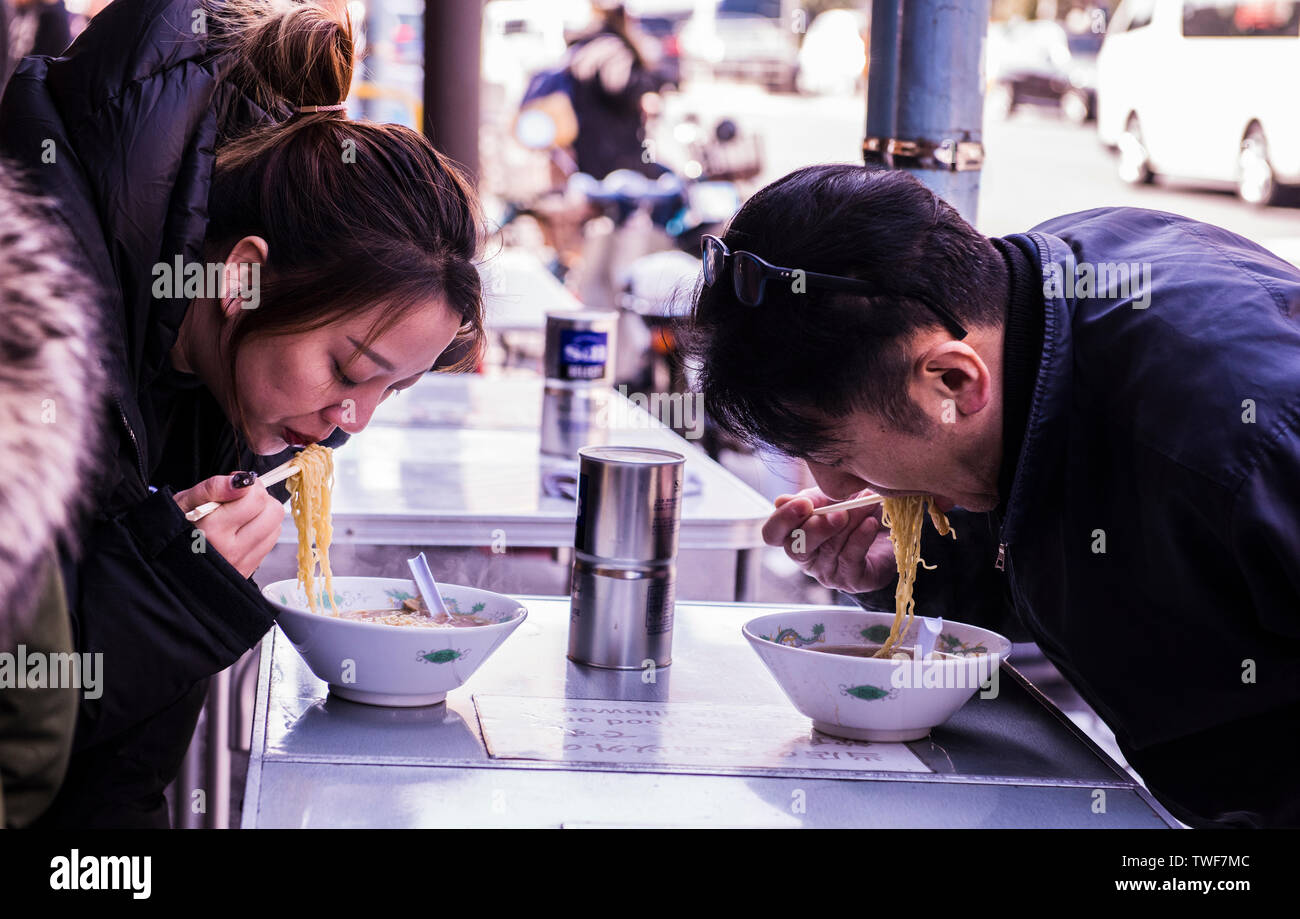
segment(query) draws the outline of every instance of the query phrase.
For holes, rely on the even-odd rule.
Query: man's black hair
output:
[[[917,329],[945,326],[917,296],[947,309],[967,328],[996,326],[1004,321],[1008,274],[1001,255],[988,239],[973,229],[954,209],[907,173],[850,165],[817,165],[799,169],[758,191],[733,218],[723,238],[731,252],[745,249],[778,266],[856,278],[872,283],[881,293],[869,296],[825,290],[810,282],[801,293],[790,282],[769,280],[760,306],[746,307],[734,295],[729,268],[713,287],[700,286],[692,314],[681,331],[687,361],[697,368],[706,410],[725,431],[752,445],[767,445],[796,458],[821,455],[838,439],[833,420],[861,408],[876,413],[899,430],[920,434],[929,427],[925,414],[906,394],[910,358],[903,344]]]

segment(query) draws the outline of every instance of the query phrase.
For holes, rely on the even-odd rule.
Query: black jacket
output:
[[[1293,768],[1300,734],[1300,270],[1228,231],[1175,215],[1131,208],[1105,208],[1054,218],[1015,240],[1032,252],[1045,328],[1024,431],[1010,490],[996,514],[953,513],[956,542],[926,531],[922,555],[938,569],[917,573],[917,612],[1008,628],[1013,637],[1031,637],[1115,732],[1120,748],[1151,789],[1181,820],[1196,825],[1300,825],[1300,790]],[[1149,272],[1150,292],[1146,308],[1141,284],[1101,297],[1084,285],[1085,268],[1121,263]],[[893,609],[892,587],[857,598],[870,608]]]
[[[28,57],[18,66],[0,103],[0,151],[25,168],[32,189],[54,201],[49,217],[62,223],[76,244],[72,257],[101,290],[108,385],[104,398],[111,433],[94,497],[98,510],[82,534],[84,554],[78,563],[64,556],[65,583],[78,651],[103,653],[103,696],[81,703],[74,753],[65,787],[45,820],[52,825],[168,825],[162,790],[174,778],[198,717],[208,677],[227,667],[258,642],[274,621],[274,608],[214,548],[194,552],[196,530],[181,514],[172,494],[213,475],[275,465],[282,457],[258,458],[237,449],[232,427],[207,389],[171,369],[168,356],[189,303],[183,299],[154,299],[150,290],[152,265],[181,257],[200,262],[216,141],[269,117],[221,79],[203,34],[191,31],[195,6],[188,0],[116,0],[91,22],[62,58]]]

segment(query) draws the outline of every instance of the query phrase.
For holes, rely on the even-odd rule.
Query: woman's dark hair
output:
[[[213,10],[213,47],[220,50],[224,76],[258,107],[287,119],[257,128],[219,145],[211,188],[205,258],[220,261],[243,236],[258,235],[268,241],[268,259],[261,269],[260,306],[240,313],[225,354],[233,382],[238,347],[250,338],[309,331],[356,313],[376,309],[376,321],[362,343],[366,348],[414,310],[439,297],[462,321],[455,341],[466,356],[449,369],[463,370],[477,362],[484,334],[480,278],[474,263],[485,235],[477,197],[469,179],[421,134],[403,126],[349,120],[342,112],[293,113],[294,106],[333,105],[346,99],[353,76],[354,44],[347,8],[296,2],[271,4],[260,0],[229,0]],[[235,412],[242,414],[235,386]]]
[[[917,297],[947,308],[967,328],[1001,324],[1005,317],[1006,269],[999,252],[949,205],[907,173],[850,165],[820,165],[801,168],[758,191],[733,218],[723,238],[730,251],[747,250],[777,266],[862,279],[878,287],[879,296],[829,291],[809,283],[801,293],[785,282],[769,280],[760,306],[746,307],[735,298],[730,270],[712,287],[699,286],[693,312],[682,329],[687,361],[698,369],[700,386],[709,415],[726,431],[749,444],[769,446],[796,458],[825,453],[827,446],[841,441],[833,420],[863,408],[880,416],[902,432],[921,433],[929,427],[925,414],[908,397],[909,356],[902,343],[916,330],[944,325]]]

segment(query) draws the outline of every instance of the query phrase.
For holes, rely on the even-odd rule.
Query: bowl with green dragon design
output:
[[[915,652],[921,621],[917,616],[887,657],[872,657],[889,637],[895,614],[843,608],[805,609],[763,615],[744,624],[742,632],[794,707],[813,721],[813,727],[824,734],[856,740],[896,742],[920,739],[949,718],[978,692],[984,699],[996,694],[1000,661],[1008,657],[1011,645],[1007,638],[983,628],[944,620],[932,653],[921,658]]]
[[[292,579],[265,586],[262,594],[280,611],[276,621],[314,674],[328,684],[330,692],[347,700],[375,705],[403,707],[439,704],[449,691],[461,687],[526,618],[528,611],[510,596],[459,585],[439,583],[447,616],[427,611],[412,580],[369,577],[334,577],[332,606],[321,582],[317,581],[317,611],[311,611],[303,587]]]

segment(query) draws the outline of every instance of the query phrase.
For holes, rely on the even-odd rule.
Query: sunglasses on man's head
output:
[[[721,279],[730,262],[733,288],[737,300],[746,306],[757,307],[763,302],[767,280],[793,281],[795,269],[774,266],[753,253],[745,251],[732,252],[718,236],[706,235],[702,237],[704,285],[711,287]],[[801,276],[808,285],[871,296],[881,295],[880,290],[869,282],[845,277],[804,271]],[[957,340],[966,338],[967,331],[949,311],[920,297],[906,295],[907,299],[918,300],[940,317]]]

